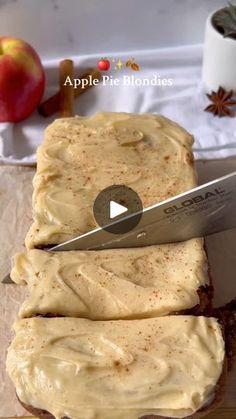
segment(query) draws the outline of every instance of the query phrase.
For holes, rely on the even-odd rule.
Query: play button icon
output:
[[[112,201],[110,201],[110,217],[111,219],[115,218],[120,215],[128,211],[128,208],[124,206],[119,204],[119,203]]]
[[[130,188],[124,185],[112,185],[100,192],[97,197],[94,203],[93,211],[95,219],[98,225],[108,232],[115,234],[124,234],[133,229],[139,222],[142,216],[142,209],[143,209],[141,200],[136,192]],[[125,221],[118,223],[118,222],[125,217]],[[132,218],[128,217],[133,214],[135,214]]]

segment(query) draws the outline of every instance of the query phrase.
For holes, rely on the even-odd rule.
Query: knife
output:
[[[143,209],[141,218],[137,226],[133,229],[123,234],[114,234],[110,232],[110,227],[114,226],[116,231],[120,229],[124,231],[123,226],[130,222],[134,216],[135,218],[140,213],[135,213],[121,218],[105,226],[97,228],[87,233],[60,244],[54,246],[46,250],[51,252],[58,251],[81,250],[98,250],[112,248],[140,247],[149,245],[171,243],[182,241],[197,237],[203,237],[215,233],[236,227],[236,171],[227,175],[214,180],[171,198],[151,206]],[[12,283],[9,275],[3,279],[2,283]]]

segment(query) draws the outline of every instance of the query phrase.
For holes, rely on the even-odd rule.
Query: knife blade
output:
[[[113,222],[102,228],[97,228],[85,234],[63,243],[52,247],[49,251],[82,250],[96,250],[109,248],[130,247],[135,247],[174,242],[183,241],[196,237],[206,236],[221,231],[236,227],[236,171],[230,174],[214,180],[171,198],[146,208],[142,212],[142,217],[138,225],[132,230],[123,234],[113,234],[107,231],[106,228],[116,224],[116,231],[125,223],[129,222],[132,218],[137,216],[137,213],[122,217],[117,221]]]
[[[123,232],[123,223],[129,223],[132,218],[137,216],[137,213],[125,216],[105,226],[97,228],[87,233],[52,247],[47,251],[92,250],[98,250],[111,248],[140,247],[149,245],[171,243],[182,241],[197,237],[202,237],[236,227],[236,171],[227,175],[206,183],[191,190],[183,193],[151,206],[143,209],[141,219],[138,225],[132,230],[123,234],[114,234],[106,230],[106,227],[115,226],[116,232],[120,227]],[[9,275],[1,282],[9,283]]]

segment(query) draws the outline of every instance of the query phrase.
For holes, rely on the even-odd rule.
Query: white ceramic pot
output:
[[[204,85],[208,91],[217,90],[221,86],[227,90],[233,90],[236,94],[236,39],[228,38],[224,38],[222,34],[218,32],[212,23],[212,18],[215,13],[214,11],[207,19],[206,26],[203,60],[203,71],[202,76]]]

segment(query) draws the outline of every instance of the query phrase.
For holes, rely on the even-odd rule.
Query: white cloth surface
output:
[[[136,78],[147,78],[151,79],[155,76],[163,78],[170,78],[174,81],[172,86],[126,86],[121,82],[119,86],[104,85],[100,84],[90,89],[83,95],[76,99],[76,105],[75,110],[77,115],[91,115],[100,111],[117,111],[142,113],[146,112],[159,113],[173,119],[195,136],[194,151],[196,159],[209,159],[229,157],[236,154],[236,117],[230,118],[226,117],[222,118],[215,117],[210,113],[203,111],[209,102],[206,96],[206,92],[201,82],[202,45],[191,46],[163,49],[143,53],[121,54],[109,58],[120,58],[124,61],[130,57],[134,57],[140,66],[140,72],[135,72],[125,67],[120,70],[112,70],[108,73],[102,73],[109,74],[122,80],[123,75],[132,75]],[[36,111],[31,117],[17,124],[5,123],[0,123],[0,162],[25,165],[36,163],[36,148],[42,141],[44,128],[59,115],[56,114],[49,118],[42,117]],[[58,90],[58,65],[59,59],[44,62],[46,73],[46,89],[44,99],[49,97]],[[72,57],[76,67],[76,77],[91,67],[96,67],[98,57],[92,56]]]

